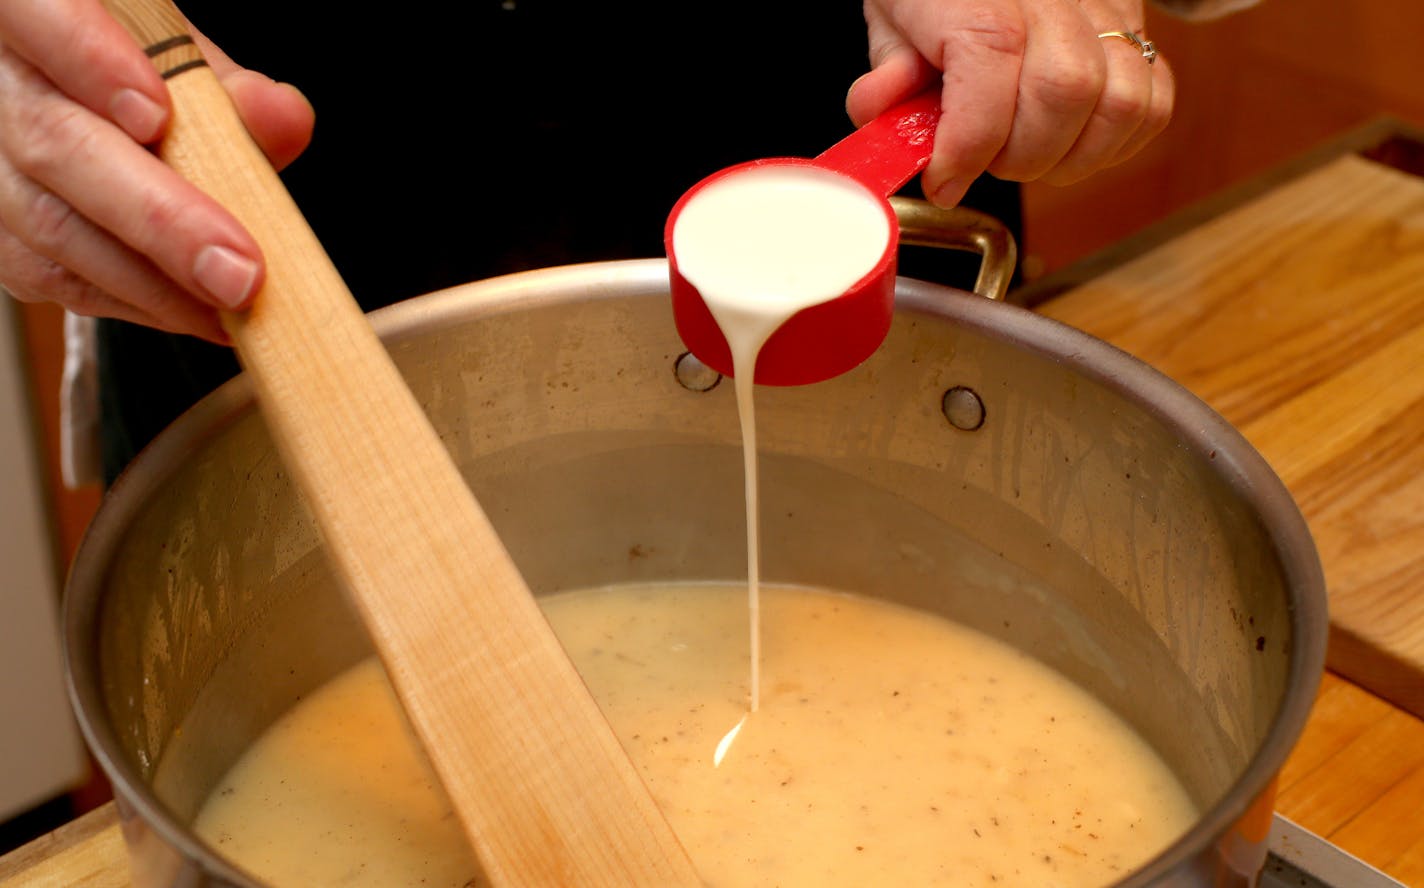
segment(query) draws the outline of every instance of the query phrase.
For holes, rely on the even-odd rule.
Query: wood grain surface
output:
[[[1348,154],[1220,216],[1041,306],[1039,310],[1121,347],[1182,383],[1242,430],[1284,479],[1309,523],[1324,565],[1331,607],[1330,668],[1415,714],[1424,713],[1424,179]]]
[[[1280,776],[1276,810],[1306,829],[1409,886],[1424,886],[1424,720],[1388,703],[1335,674],[1326,673],[1306,728]]]
[[[115,804],[110,802],[0,858],[0,888],[130,888],[131,884],[128,862]]]

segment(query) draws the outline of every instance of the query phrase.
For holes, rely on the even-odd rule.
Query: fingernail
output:
[[[166,120],[166,111],[157,103],[145,95],[131,88],[124,88],[115,93],[110,102],[109,109],[112,118],[137,141],[146,144],[158,139]]]
[[[195,260],[193,267],[194,278],[219,306],[229,309],[235,309],[243,304],[249,297],[258,273],[258,266],[256,262],[226,247],[218,246],[207,246],[200,251]]]

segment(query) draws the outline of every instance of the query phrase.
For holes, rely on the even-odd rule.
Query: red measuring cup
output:
[[[852,369],[871,355],[884,339],[891,323],[896,267],[898,222],[887,199],[928,164],[940,115],[939,89],[924,93],[880,115],[815,158],[773,158],[756,160],[726,168],[705,178],[686,192],[672,209],[665,230],[674,319],[683,343],[700,361],[724,375],[733,375],[732,358],[726,339],[698,290],[679,271],[673,235],[681,211],[703,187],[746,170],[778,165],[816,167],[842,176],[869,191],[882,204],[891,236],[881,260],[842,295],[797,312],[770,336],[759,353],[754,379],[757,384],[796,385],[825,380]]]

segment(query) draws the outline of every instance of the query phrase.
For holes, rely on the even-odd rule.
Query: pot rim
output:
[[[1180,384],[1118,347],[1033,311],[936,284],[902,277],[897,282],[894,310],[942,318],[981,335],[1043,355],[1115,391],[1163,424],[1189,449],[1215,465],[1223,478],[1256,510],[1282,564],[1287,585],[1296,595],[1289,617],[1292,634],[1287,693],[1245,769],[1181,837],[1116,886],[1128,887],[1152,884],[1231,831],[1257,799],[1271,791],[1275,777],[1304,729],[1324,669],[1328,627],[1327,601],[1322,565],[1303,515],[1275,471],[1234,426]],[[90,751],[113,784],[117,801],[143,820],[167,844],[235,886],[262,886],[200,839],[152,795],[146,782],[122,752],[100,699],[95,639],[103,579],[135,508],[166,481],[181,459],[256,408],[249,379],[240,374],[201,400],[156,437],[115,481],[86,531],[67,578],[64,596],[64,660],[71,704]],[[666,259],[634,259],[552,267],[506,275],[425,294],[373,312],[370,321],[388,347],[436,328],[564,301],[637,297],[668,297],[668,265]]]

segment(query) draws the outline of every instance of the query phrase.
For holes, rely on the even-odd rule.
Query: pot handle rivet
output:
[[[947,390],[942,397],[941,408],[947,420],[956,428],[966,431],[975,431],[983,425],[986,417],[985,407],[980,397],[971,389],[961,386],[956,386]]]
[[[684,388],[693,392],[707,392],[716,387],[722,379],[721,374],[709,367],[690,352],[684,352],[675,361],[674,374],[679,384]]]

